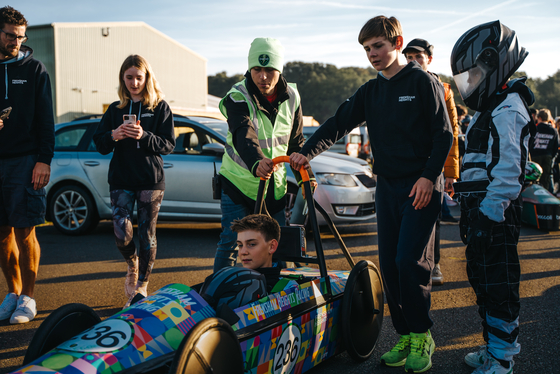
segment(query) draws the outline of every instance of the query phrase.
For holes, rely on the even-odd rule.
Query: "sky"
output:
[[[285,48],[285,62],[297,61],[326,63],[341,67],[370,67],[362,46],[357,41],[358,32],[367,20],[378,15],[396,16],[402,24],[405,44],[415,38],[427,39],[434,47],[434,58],[429,68],[432,72],[451,76],[450,55],[455,43],[461,35],[476,25],[497,20],[516,31],[520,44],[530,53],[519,70],[525,71],[529,77],[545,79],[560,70],[560,0],[507,0],[503,1],[483,0],[454,1],[444,0],[401,1],[353,0],[328,1],[298,0],[271,1],[239,0],[94,0],[20,0],[10,4],[24,14],[30,26],[58,22],[109,22],[142,21],[157,29],[207,59],[207,74],[212,75],[224,71],[229,75],[246,73],[247,55],[252,40],[257,37],[278,38]]]

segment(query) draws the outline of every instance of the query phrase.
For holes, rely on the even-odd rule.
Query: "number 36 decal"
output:
[[[295,325],[291,324],[283,332],[277,344],[273,365],[273,374],[281,374],[290,373],[295,365],[298,357],[301,346],[301,334],[299,328]]]
[[[75,337],[60,345],[58,348],[70,351],[83,352],[108,352],[117,350],[128,344],[132,335],[131,326],[125,321],[118,319],[110,319],[104,321],[85,331]]]

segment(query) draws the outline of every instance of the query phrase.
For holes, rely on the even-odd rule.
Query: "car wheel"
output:
[[[93,309],[86,305],[78,303],[73,303],[62,306],[51,313],[38,328],[33,337],[26,352],[23,364],[26,365],[40,357],[57,346],[100,322],[100,318]]]
[[[237,337],[229,324],[220,318],[208,318],[200,322],[190,330],[184,338],[175,354],[169,373],[174,374],[205,374],[209,373],[220,374],[224,373],[241,374],[244,372],[244,365],[242,352]]]
[[[96,227],[99,220],[95,206],[91,197],[83,188],[73,185],[70,185],[59,188],[52,196],[49,206],[50,211],[49,213],[55,227],[64,234],[69,235],[80,235],[92,230]]]
[[[341,311],[342,331],[342,336],[344,344],[349,355],[355,360],[359,362],[367,360],[373,352],[382,326],[384,304],[382,283],[379,271],[375,265],[369,261],[363,260],[354,266],[348,278],[344,292]]]

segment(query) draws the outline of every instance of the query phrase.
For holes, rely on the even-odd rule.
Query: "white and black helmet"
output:
[[[456,43],[451,54],[451,65],[453,76],[461,96],[466,105],[470,108],[479,111],[484,110],[492,97],[507,81],[520,66],[528,54],[524,47],[520,46],[515,32],[504,25],[499,21],[494,21],[476,26],[462,35]]]

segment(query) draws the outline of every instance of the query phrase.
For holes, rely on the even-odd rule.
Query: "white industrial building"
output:
[[[139,54],[146,58],[151,65],[167,101],[175,113],[190,114],[203,114],[216,110],[208,107],[206,59],[157,30],[143,22],[106,22],[102,23],[56,23],[28,27],[27,32],[29,39],[26,43],[34,50],[34,57],[44,63],[49,73],[53,91],[55,123],[69,121],[85,115],[103,113],[109,104],[117,100],[118,75],[121,64],[128,55]]]

